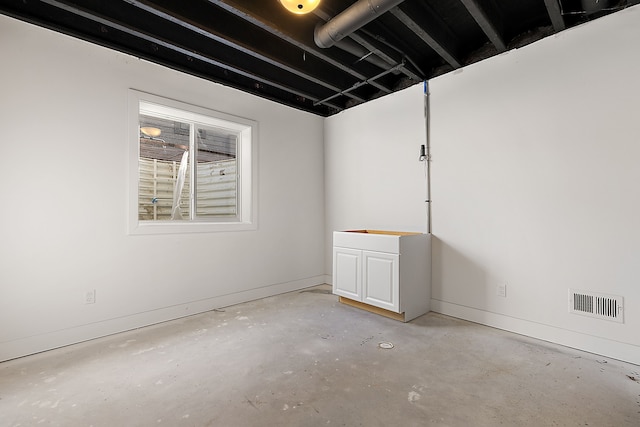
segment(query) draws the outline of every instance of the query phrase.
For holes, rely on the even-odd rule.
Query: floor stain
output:
[[[151,347],[151,348],[144,349],[137,352],[132,353],[132,355],[136,356],[145,353],[155,350],[155,347]]]
[[[245,398],[248,404],[254,408],[258,410],[259,409],[246,395]]]

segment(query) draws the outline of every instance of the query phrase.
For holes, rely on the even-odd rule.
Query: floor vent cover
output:
[[[569,289],[569,312],[613,321],[623,323],[623,312],[624,310],[623,297]]]

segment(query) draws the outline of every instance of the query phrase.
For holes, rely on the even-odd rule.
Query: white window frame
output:
[[[258,175],[257,146],[258,123],[256,121],[169,99],[139,91],[129,89],[129,150],[128,154],[129,164],[129,179],[128,230],[129,234],[170,234],[257,230],[257,179]],[[141,110],[146,113],[150,112],[170,115],[177,110],[198,122],[225,128],[238,132],[239,136],[237,144],[238,194],[238,211],[236,219],[227,218],[199,220],[162,221],[154,220],[140,220],[138,211],[139,197],[139,164],[140,142],[139,117]]]

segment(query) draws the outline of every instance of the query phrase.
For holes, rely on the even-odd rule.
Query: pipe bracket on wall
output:
[[[419,161],[422,162],[426,160],[427,160],[426,150],[426,146],[423,144],[422,146],[421,144],[420,150]]]

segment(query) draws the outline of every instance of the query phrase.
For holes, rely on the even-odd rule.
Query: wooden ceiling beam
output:
[[[364,64],[361,60],[359,68],[352,66],[352,58],[350,54],[337,50],[322,49],[316,46],[313,40],[313,27],[303,34],[296,34],[292,29],[278,25],[258,14],[260,12],[265,15],[271,12],[264,1],[258,5],[254,2],[246,0],[205,0],[208,2],[264,30],[309,54],[314,56],[362,81],[368,80],[370,76],[378,73],[378,68],[370,64]],[[372,86],[385,93],[392,93],[392,89],[378,82],[370,82]],[[364,71],[362,67],[365,67],[371,71]]]
[[[490,41],[500,53],[506,51],[506,46],[499,28],[503,26],[500,17],[499,12],[494,3],[490,0],[460,0],[464,6],[478,24]]]
[[[556,32],[562,31],[566,28],[565,25],[564,20],[562,16],[560,5],[558,0],[544,0],[545,5],[551,21],[553,27]]]
[[[419,13],[407,13],[399,7],[395,7],[389,12],[397,19],[415,34],[426,44],[446,61],[453,68],[459,68],[463,65],[458,58],[454,48],[449,41],[456,39],[451,32],[443,22],[433,14],[427,15]],[[430,28],[429,33],[424,28]],[[418,23],[417,20],[426,21]]]
[[[264,73],[260,74],[240,67],[233,64],[226,63],[206,54],[193,51],[172,41],[150,34],[146,33],[106,15],[102,15],[94,10],[90,12],[72,5],[67,4],[56,0],[41,0],[41,2],[72,14],[86,19],[121,32],[140,40],[153,44],[158,49],[163,48],[168,50],[219,68],[243,77],[248,78],[260,84],[270,86],[281,91],[307,99],[313,102],[319,101],[320,97],[294,87],[286,83],[279,82],[275,79],[269,77],[265,77]],[[325,105],[339,111],[345,108],[341,105],[325,103]]]
[[[348,81],[340,76],[326,72],[320,61],[313,58],[303,59],[301,55],[294,58],[284,46],[280,46],[273,39],[265,40],[265,35],[256,34],[231,23],[221,28],[226,22],[218,23],[216,29],[197,22],[197,16],[188,16],[180,14],[176,11],[164,8],[146,0],[124,0],[125,2],[146,12],[205,37],[210,40],[225,45],[254,58],[300,77],[335,92],[339,92],[355,84],[355,80]],[[365,98],[349,92],[346,96],[350,97],[360,102],[366,102]],[[342,87],[337,87],[333,82],[342,81]],[[190,8],[184,8],[183,12],[187,12]]]

